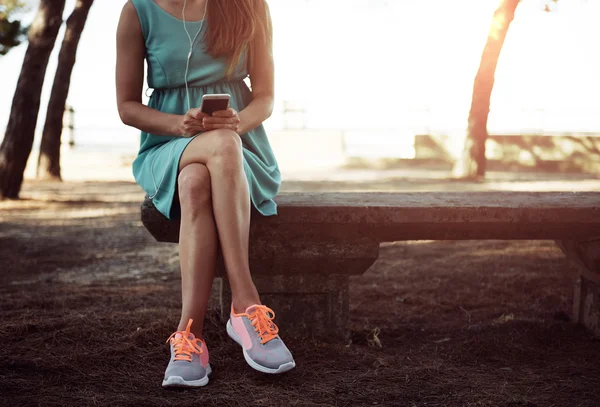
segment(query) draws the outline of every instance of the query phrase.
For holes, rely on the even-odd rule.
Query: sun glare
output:
[[[301,100],[307,111],[309,127],[326,128],[407,128],[423,131],[423,115],[409,115],[409,111],[430,111],[428,127],[464,132],[472,94],[472,85],[498,1],[469,0],[453,2],[425,0],[412,2],[377,2],[353,1],[350,8],[347,2],[272,2],[275,25],[275,54],[278,63],[277,90],[283,99]],[[559,109],[568,100],[578,99],[589,103],[590,97],[579,73],[590,69],[582,39],[582,31],[570,29],[583,16],[582,8],[561,8],[551,14],[543,11],[543,1],[525,1],[520,5],[507,37],[498,66],[489,125],[499,131],[532,127],[532,113],[519,113],[524,109]],[[590,33],[586,41],[591,45]]]

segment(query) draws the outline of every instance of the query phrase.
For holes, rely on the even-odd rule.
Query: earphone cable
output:
[[[190,49],[187,57],[185,74],[184,75],[184,79],[186,90],[187,111],[191,108],[190,100],[188,80],[187,80],[191,55],[192,57],[193,46],[202,30],[206,16],[207,9],[209,0],[206,0],[203,18],[200,23],[199,29],[194,38],[191,37],[187,29],[185,17],[185,9],[187,4],[187,0],[184,0],[184,5],[182,11],[182,19],[184,30],[190,42]],[[171,146],[169,153],[169,157],[164,171],[163,172],[160,182],[157,187],[155,176],[154,178],[154,164],[158,154],[155,154],[152,161],[150,170],[155,189],[155,193],[148,197],[152,200],[159,192],[164,180],[167,171],[172,160],[172,154],[175,143],[172,143],[176,138],[174,138],[165,144],[171,143]]]

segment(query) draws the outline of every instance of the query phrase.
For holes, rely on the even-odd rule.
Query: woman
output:
[[[292,356],[278,334],[273,311],[262,305],[250,274],[248,256],[249,229],[251,206],[262,216],[272,216],[278,213],[274,199],[280,187],[280,172],[262,124],[270,115],[273,107],[273,69],[271,20],[265,0],[129,0],[123,8],[117,32],[117,55],[116,78],[118,106],[122,122],[141,130],[140,150],[133,164],[133,173],[137,183],[144,189],[158,210],[169,219],[181,219],[179,244],[182,285],[182,310],[179,325],[170,338],[171,357],[164,376],[163,386],[205,386],[211,371],[207,346],[203,338],[203,322],[213,279],[219,241],[224,259],[233,299],[226,332],[241,346],[247,363],[256,370],[268,373],[281,373],[296,366]],[[231,95],[230,108],[207,116],[199,108],[203,94],[227,93]],[[147,107],[141,103],[145,59],[148,65],[147,82],[153,91]],[[243,81],[248,75],[251,81],[252,92]]]

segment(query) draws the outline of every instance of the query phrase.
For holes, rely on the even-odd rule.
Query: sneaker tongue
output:
[[[256,307],[257,309],[258,305],[252,305],[246,309],[246,313],[249,315],[251,315],[256,312]],[[272,328],[273,328],[273,326],[272,322],[269,321],[269,327]],[[262,332],[262,335],[269,334],[267,333],[269,332],[266,331]]]
[[[254,312],[255,312],[256,308],[258,305],[256,304],[254,305],[252,305],[247,308],[245,312],[248,314],[250,314]]]
[[[183,337],[184,336],[180,333],[175,333],[177,334],[173,337],[176,339],[179,339]],[[190,333],[188,337],[188,339],[192,340],[196,338],[195,337],[193,333]]]

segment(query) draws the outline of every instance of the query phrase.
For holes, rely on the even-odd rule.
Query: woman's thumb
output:
[[[189,115],[194,118],[199,119],[203,116],[202,115],[201,109],[197,108],[193,108],[188,111],[188,113]]]

